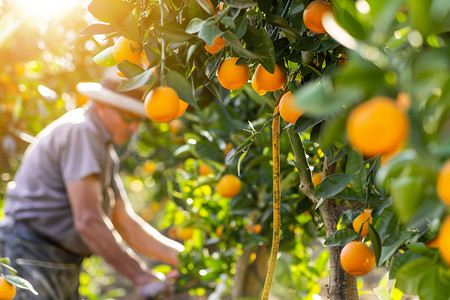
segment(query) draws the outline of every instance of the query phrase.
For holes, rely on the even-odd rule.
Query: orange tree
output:
[[[184,161],[172,178],[163,226],[194,227],[183,254],[180,285],[200,294],[214,288],[219,274],[226,274],[234,297],[243,296],[242,285],[252,286],[242,265],[252,268],[259,277],[256,261],[264,255],[263,247],[272,244],[269,268],[256,282],[265,280],[264,290],[255,292],[266,300],[269,291],[284,298],[311,298],[317,291],[317,279],[327,275],[323,268],[323,256],[309,255],[307,249],[319,249],[323,243],[330,254],[328,294],[331,299],[358,299],[356,278],[342,269],[340,257],[341,249],[355,240],[371,246],[361,251],[350,252],[357,256],[352,264],[366,263],[358,253],[369,252],[378,267],[386,267],[397,288],[406,294],[415,294],[427,299],[446,299],[450,282],[450,273],[444,261],[448,256],[448,238],[445,233],[438,234],[448,211],[445,196],[445,174],[436,188],[438,172],[449,157],[447,136],[449,99],[449,4],[442,0],[412,1],[364,1],[334,0],[329,3],[305,0],[267,1],[212,1],[214,10],[208,1],[134,2],[93,0],[88,8],[93,15],[110,26],[95,24],[86,30],[92,34],[109,34],[111,47],[98,54],[95,60],[101,65],[113,65],[111,48],[115,37],[123,36],[138,42],[149,63],[143,67],[124,60],[117,65],[128,80],[120,87],[125,90],[144,85],[150,90],[160,85],[172,87],[190,107],[182,120],[185,127],[181,133],[184,143],[172,152],[174,159]],[[229,91],[217,80],[216,73],[222,61],[229,57],[237,57],[236,66],[249,66],[249,80],[260,64],[271,74],[279,67],[287,76],[287,84],[281,89],[264,94],[267,90],[257,82]],[[289,90],[295,97],[295,109],[304,113],[291,123],[282,123],[279,136],[278,100]],[[242,179],[240,194],[228,199],[214,192],[214,185],[226,173],[234,173]],[[368,228],[368,236],[352,229],[352,222],[366,209],[370,209],[372,218],[359,226]],[[205,44],[212,45],[220,35],[227,43],[214,55],[205,50]],[[198,175],[198,165],[206,163],[213,174],[205,176]],[[393,291],[382,285],[373,291],[381,296]],[[322,172],[322,181],[314,187],[312,173]],[[223,148],[231,143],[234,153],[223,158]],[[277,260],[278,242],[281,250],[272,287],[273,269]],[[437,235],[439,249],[426,246]],[[254,224],[262,224],[262,230],[257,234],[250,230]],[[237,79],[243,75],[236,69],[228,78]],[[308,29],[305,24],[318,23],[322,26]],[[305,13],[311,1],[317,7]]]
[[[227,292],[234,298],[267,296],[269,291],[283,299],[309,299],[320,292],[319,279],[329,275],[328,294],[331,299],[357,299],[356,277],[345,272],[341,265],[341,249],[355,240],[371,246],[358,253],[373,253],[377,267],[385,267],[396,287],[406,294],[416,294],[425,299],[447,299],[450,276],[447,265],[449,254],[448,225],[444,221],[447,215],[446,168],[439,172],[450,156],[447,139],[449,98],[449,3],[443,0],[416,1],[412,0],[374,1],[333,0],[330,5],[335,13],[318,18],[327,33],[315,33],[313,28],[306,28],[303,16],[310,0],[258,1],[211,1],[201,0],[149,1],[93,0],[87,9],[103,23],[91,24],[83,33],[87,35],[105,34],[108,46],[93,58],[101,66],[115,65],[114,46],[119,37],[129,39],[129,53],[139,51],[139,58],[124,59],[117,64],[128,80],[120,87],[125,90],[145,85],[149,91],[159,86],[170,86],[190,108],[179,120],[183,125],[174,131],[167,123],[147,123],[141,133],[138,150],[125,161],[125,168],[142,172],[143,183],[151,200],[165,207],[164,213],[151,220],[179,239],[185,240],[186,250],[181,256],[179,290],[190,289],[191,293]],[[216,73],[222,61],[229,57],[239,57],[237,65],[248,64],[250,80],[260,64],[270,73],[276,73],[277,65],[287,76],[287,84],[279,90],[269,91],[262,86],[248,83],[236,90],[226,90],[217,79]],[[294,95],[296,108],[304,113],[295,121],[279,120],[277,101],[288,91]],[[226,199],[213,188],[225,174],[239,175],[241,187],[237,195]],[[372,223],[367,220],[367,237],[353,229],[352,222],[366,209],[372,209]],[[206,44],[213,46],[218,35],[227,43],[213,55],[205,49]],[[385,108],[366,112],[364,108],[381,97]],[[385,285],[380,285],[372,291],[381,296],[394,292]],[[7,95],[16,95],[7,83],[3,79],[2,90]],[[207,164],[212,174],[199,175],[200,164]],[[361,111],[360,124],[353,125],[351,116]],[[312,174],[322,173],[321,183],[313,184]],[[232,288],[224,291],[218,288],[224,284]],[[3,150],[11,145],[2,139]],[[19,109],[9,112],[17,118]]]

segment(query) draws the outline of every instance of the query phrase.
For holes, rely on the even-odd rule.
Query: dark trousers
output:
[[[20,224],[15,224],[14,226],[0,228],[0,253],[1,257],[9,257],[12,266],[19,272],[16,275],[28,280],[40,295],[35,296],[29,291],[18,288],[15,299],[20,300],[79,300],[80,298],[78,291],[80,270],[83,257],[71,253],[56,245],[52,244],[36,235],[24,225]],[[8,273],[5,268],[3,272]]]

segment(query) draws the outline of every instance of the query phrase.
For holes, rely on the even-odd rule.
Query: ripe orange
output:
[[[13,299],[16,293],[16,287],[7,281],[6,280],[2,275],[0,278],[0,300],[8,300]]]
[[[178,228],[176,234],[177,232],[177,238],[179,238],[181,240],[186,241],[192,239],[194,230],[192,227],[187,227],[185,228]]]
[[[241,182],[240,180],[237,176],[230,174],[223,176],[216,185],[215,188],[216,192],[222,196],[222,197],[231,198],[235,196],[240,193],[241,187]]]
[[[441,227],[438,237],[438,246],[441,256],[448,266],[450,267],[450,216],[447,216],[444,221]]]
[[[430,248],[439,248],[439,236],[438,236],[434,238],[433,239],[426,242],[425,245]]]
[[[255,86],[262,90],[266,91],[270,91],[272,92],[281,89],[287,81],[287,77],[285,72],[281,70],[281,68],[277,65],[275,65],[275,70],[273,74],[268,71],[260,64],[259,64],[256,69],[254,74],[252,78],[252,82],[255,81]]]
[[[259,234],[261,232],[262,228],[261,224],[255,224],[253,228],[253,233],[255,234]]]
[[[312,175],[312,181],[315,188],[320,182],[321,184],[322,178],[322,173],[315,173],[313,174]]]
[[[293,92],[288,91],[288,92],[284,94],[280,100],[279,105],[279,111],[282,118],[287,122],[296,124],[295,123],[297,120],[304,112],[301,108],[296,105],[295,100],[295,96],[291,93]]]
[[[303,20],[306,27],[310,30],[314,32],[319,34],[326,33],[326,31],[322,24],[322,17],[324,13],[329,12],[333,13],[333,9],[330,3],[326,1],[322,0],[313,0],[305,9],[303,15]]]
[[[212,173],[208,166],[205,164],[201,164],[199,167],[198,171],[200,175],[204,176],[208,175]]]
[[[407,116],[395,106],[393,99],[383,96],[376,96],[354,108],[349,114],[346,125],[346,131],[348,139],[354,148],[360,151],[364,156],[369,157],[392,152],[397,149],[403,144],[408,132],[409,126]]]
[[[344,270],[351,275],[358,276],[364,275],[371,271],[374,266],[376,261],[374,253],[372,251],[365,243],[357,241],[353,241],[345,245],[340,254],[340,259],[341,265]]]
[[[181,130],[185,128],[185,127],[181,120],[175,119],[169,122],[169,130],[174,134],[178,134]]]
[[[447,205],[450,205],[450,160],[448,160],[440,170],[438,175],[437,182],[437,193],[441,201]]]
[[[130,62],[134,64],[139,64],[141,55],[142,49],[138,42],[127,39],[123,37],[118,38],[113,47],[113,57],[118,64],[124,60],[128,60]]]
[[[204,47],[206,51],[212,54],[214,54],[218,52],[225,46],[226,42],[221,36],[217,36],[214,40],[212,45],[209,45],[207,43]]]
[[[175,118],[179,118],[180,117],[184,114],[187,109],[189,104],[186,102],[180,99],[179,100],[179,109]]]
[[[251,85],[254,91],[260,95],[261,95],[261,96],[266,94],[267,92],[267,91],[262,89],[257,85],[257,81],[255,80],[254,79],[254,75],[253,75],[251,83]]]
[[[152,90],[146,95],[144,105],[145,103],[145,108],[148,118],[156,122],[168,122],[176,118],[176,117],[179,112],[179,99],[177,94],[172,88],[165,86],[161,86]]]
[[[230,90],[234,90],[242,88],[247,82],[249,80],[250,72],[248,65],[245,63],[239,65],[235,65],[238,59],[237,57],[229,57],[224,60],[220,65],[217,71],[217,77],[220,84],[225,88]]]
[[[352,225],[355,231],[359,232],[361,230],[361,236],[367,236],[368,234],[368,223],[372,224],[373,218],[371,215],[372,211],[371,209],[363,209],[365,210],[361,213],[353,220]],[[361,228],[361,226],[362,227],[362,231]]]

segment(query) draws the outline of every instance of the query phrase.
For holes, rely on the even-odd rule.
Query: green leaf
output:
[[[316,51],[321,45],[321,39],[316,36],[305,36],[307,37],[303,37],[294,43],[291,44],[291,47],[296,50],[301,51]]]
[[[168,86],[174,89],[177,93],[180,99],[186,102],[195,107],[197,107],[194,96],[192,87],[189,81],[185,77],[185,76],[173,70],[168,69],[165,78]]]
[[[396,278],[396,287],[406,294],[410,294],[414,295],[418,294],[418,289],[420,281],[425,277],[428,276],[426,270],[429,270],[433,263],[431,259],[427,257],[422,257],[408,263],[403,266],[397,271]]]
[[[316,198],[331,198],[336,195],[344,189],[351,181],[354,178],[355,174],[341,173],[336,173],[338,174],[333,174],[327,177],[316,187],[315,194]]]
[[[363,194],[365,186],[367,180],[364,157],[363,158],[362,154],[349,148],[348,149],[348,157],[346,167],[346,172],[350,173],[354,173],[356,174],[355,178],[351,181],[351,188],[357,192],[355,193]]]
[[[93,57],[93,61],[97,64],[104,67],[108,67],[113,66],[117,64],[113,56],[113,46],[112,46],[103,50],[99,53]]]
[[[289,35],[296,39],[299,35],[297,31],[290,26],[287,20],[279,16],[272,14],[266,14],[266,21],[270,24],[275,26],[279,28],[287,35]]]
[[[204,41],[209,45],[212,45],[216,37],[222,34],[222,31],[218,28],[217,27],[213,21],[207,21],[202,24],[202,25],[198,34],[198,37]]]
[[[353,103],[362,97],[362,92],[357,89],[350,90],[338,89],[333,88],[331,81],[327,78],[322,78],[319,84],[313,83],[309,83],[298,89],[294,94],[296,98],[296,104],[304,109],[309,114],[313,116],[321,116],[325,114],[331,114],[336,113],[343,108],[344,105],[348,105]]]
[[[158,80],[157,76],[152,73],[154,73],[154,69],[149,69],[133,77],[123,81],[120,84],[117,88],[118,91],[128,91],[133,90],[148,84],[148,85],[153,86],[156,81]],[[154,75],[153,77],[151,76]]]
[[[115,31],[114,27],[109,24],[97,23],[99,24],[92,24],[80,32],[80,35],[85,36],[89,35],[106,34],[110,33]]]
[[[17,270],[10,265],[10,263],[9,258],[4,258],[7,260],[0,262],[0,264],[1,266],[6,268],[12,275],[15,275],[17,272]]]
[[[393,254],[396,253],[400,246],[402,246],[413,234],[413,233],[405,231],[401,231],[399,236],[395,241],[395,242],[388,246],[383,246],[381,252],[380,260],[379,261],[379,265],[381,265],[389,259],[390,259]]]
[[[90,13],[100,20],[107,23],[114,23],[118,20],[121,20],[127,17],[134,8],[133,4],[120,0],[92,0],[88,6],[88,9]]]
[[[136,41],[140,41],[141,38],[139,30],[139,24],[136,19],[132,14],[128,14],[127,16],[112,23],[111,24],[117,31],[119,34],[129,39]]]
[[[253,1],[243,0],[225,0],[224,3],[230,6],[235,8],[244,9],[256,6],[258,5],[258,3]]]
[[[427,275],[420,280],[418,288],[418,294],[420,299],[449,300],[449,290],[450,282],[449,277],[447,272],[441,268],[435,265],[429,266],[428,267],[427,271],[423,272]]]
[[[259,56],[258,60],[264,67],[268,72],[273,73],[275,70],[275,52],[273,43],[266,30],[262,28],[258,30],[257,37],[255,41],[255,53]]]
[[[38,295],[38,293],[30,283],[26,280],[18,276],[12,275],[6,275],[4,276],[5,280],[19,288],[23,289],[28,290],[34,294],[34,295]]]
[[[199,18],[195,18],[191,20],[185,30],[186,33],[190,34],[194,34],[199,32],[203,25],[206,21],[203,20]]]
[[[423,255],[411,252],[412,251],[408,251],[396,257],[391,265],[391,267],[389,273],[389,279],[394,279],[396,276],[397,271],[403,266],[412,261],[416,260],[421,257],[423,257]]]
[[[288,15],[289,17],[289,21],[298,29],[302,29],[303,25],[303,12],[305,7],[303,1],[301,0],[294,0],[291,5]]]
[[[236,22],[236,30],[234,33],[237,38],[240,39],[244,36],[247,31],[248,21],[245,15],[240,17],[239,17]]]
[[[375,255],[377,266],[379,265],[379,262],[381,254],[382,245],[380,237],[377,232],[370,223],[368,223],[369,233],[369,237],[372,245],[373,251]]]
[[[422,195],[424,183],[423,178],[403,177],[391,179],[391,191],[393,202],[394,207],[401,221],[406,222],[415,214],[417,210],[420,206],[422,199]]]
[[[260,58],[260,56],[244,48],[239,40],[234,34],[229,31],[226,31],[223,35],[223,37],[226,41],[231,47],[235,53],[236,54],[242,57],[248,58],[251,59],[256,59]]]
[[[239,177],[240,175],[241,164],[243,160],[247,154],[247,152],[243,152],[239,159],[237,166],[237,173]]]
[[[165,23],[163,27],[157,27],[157,31],[162,35],[166,42],[173,43],[179,43],[184,42],[192,38],[193,36],[189,34],[184,30],[186,29],[180,26],[182,25],[171,23],[170,24],[166,24]]]
[[[202,8],[209,14],[212,15],[214,12],[213,7],[205,0],[196,0],[197,2],[200,6]]]
[[[233,18],[232,18],[228,16],[224,16],[220,21],[220,23],[228,27],[229,29],[234,31],[236,28],[236,24]]]
[[[301,132],[305,131],[319,123],[323,121],[324,121],[325,117],[321,116],[322,117],[311,117],[306,114],[302,114],[297,120],[294,127],[294,132]]]
[[[330,237],[326,240],[324,244],[328,247],[339,246],[343,246],[354,240],[358,237],[358,233],[353,230],[349,229],[342,229],[337,231],[330,235]]]

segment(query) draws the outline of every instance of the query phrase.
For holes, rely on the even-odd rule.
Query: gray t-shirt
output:
[[[13,184],[9,184],[6,196],[5,212],[6,218],[19,222],[26,222],[36,231],[54,240],[67,249],[81,255],[90,255],[91,251],[81,239],[74,227],[72,212],[66,189],[66,184],[91,175],[98,175],[103,187],[104,198],[102,205],[105,213],[109,215],[110,197],[112,191],[116,196],[123,187],[118,174],[118,158],[110,142],[110,136],[103,124],[97,118],[92,109],[79,108],[69,112],[53,122],[38,134],[35,141],[29,146],[24,155],[20,166],[15,176]]]

